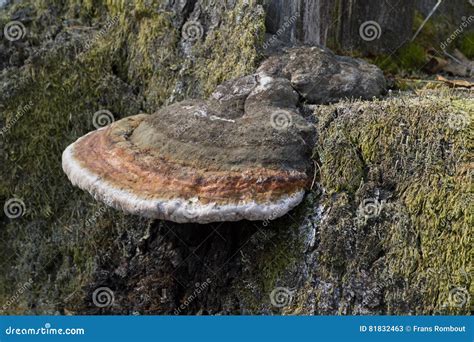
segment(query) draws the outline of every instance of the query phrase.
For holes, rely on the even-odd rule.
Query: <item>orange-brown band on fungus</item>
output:
[[[82,166],[100,177],[109,184],[118,189],[125,190],[146,199],[173,199],[177,198],[188,199],[198,197],[203,204],[211,202],[223,204],[252,201],[261,203],[274,201],[286,195],[291,195],[308,187],[309,183],[308,177],[305,173],[294,171],[281,171],[262,168],[250,168],[246,172],[199,170],[171,160],[169,156],[153,157],[148,149],[141,149],[131,143],[128,138],[133,131],[148,115],[138,115],[115,123],[105,129],[91,133],[76,143],[74,149],[74,157]]]

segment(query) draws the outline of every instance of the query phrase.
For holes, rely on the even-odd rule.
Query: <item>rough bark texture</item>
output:
[[[338,31],[340,41],[340,47],[345,50],[359,50],[368,53],[392,53],[398,49],[411,38],[415,2],[411,0],[359,0],[349,1],[339,0],[339,10],[337,14],[340,24]],[[369,33],[363,32],[364,24],[367,31],[369,26],[374,31]],[[372,21],[378,24],[378,26],[373,24],[368,23]]]
[[[266,0],[267,11],[266,22],[269,33],[275,35],[282,41],[293,43],[298,42],[311,45],[318,44],[326,45],[346,51],[356,51],[366,53],[392,53],[411,38],[415,2],[411,0],[369,0],[354,1],[339,0],[335,1],[329,0]],[[373,22],[377,23],[368,23],[369,27],[366,40],[360,31],[365,22]]]
[[[322,29],[321,20],[322,17],[320,7],[322,1],[310,1],[300,0],[296,1],[282,0],[267,0],[265,4],[266,8],[266,25],[268,33],[278,35],[282,41],[294,43],[299,42],[312,45],[325,43],[321,40],[321,34],[320,30]]]
[[[0,40],[0,119],[2,134],[0,141],[0,204],[13,199],[21,200],[19,218],[14,211],[0,217],[0,310],[7,314],[163,314],[234,314],[291,313],[295,314],[466,313],[471,309],[472,277],[472,196],[468,192],[472,176],[469,133],[473,124],[472,96],[439,90],[422,96],[407,95],[371,102],[345,102],[328,106],[301,106],[307,116],[313,117],[317,130],[312,160],[318,172],[312,189],[301,206],[281,219],[257,223],[243,222],[208,225],[181,225],[132,217],[102,206],[86,194],[70,185],[60,168],[60,155],[66,146],[94,128],[93,113],[107,108],[116,119],[154,110],[183,98],[207,95],[222,81],[254,72],[259,63],[258,49],[263,43],[265,12],[253,1],[167,1],[145,5],[141,0],[125,7],[122,1],[69,1],[65,5],[39,1],[16,4],[0,12],[0,28],[14,19],[23,22],[28,33],[18,41]],[[346,32],[345,44],[351,45],[361,21],[380,17],[391,23],[388,12],[372,5],[375,14],[364,17],[366,7],[351,1],[356,20],[339,32]],[[197,35],[183,35],[185,24],[199,22]],[[106,20],[115,16],[119,22],[100,34]]]
[[[442,18],[447,21],[453,23],[463,16],[468,16],[474,14],[474,9],[469,0],[453,0],[451,1],[442,1],[438,8],[434,14],[434,18]],[[438,2],[438,0],[416,0],[416,8],[422,15],[426,17],[432,10]]]

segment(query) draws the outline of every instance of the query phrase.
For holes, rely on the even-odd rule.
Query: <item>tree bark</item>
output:
[[[415,2],[408,0],[380,0],[361,1],[353,0],[349,1],[343,0],[334,1],[326,0],[267,0],[267,16],[266,23],[269,34],[276,34],[280,40],[288,43],[319,44],[348,51],[358,51],[366,54],[385,53],[393,52],[411,38]],[[368,37],[365,41],[360,32],[361,26],[367,22],[376,22],[370,27],[378,32],[373,33],[377,38]]]

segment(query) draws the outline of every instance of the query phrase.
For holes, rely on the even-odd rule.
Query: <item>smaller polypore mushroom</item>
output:
[[[297,108],[298,96],[287,79],[276,79],[264,76],[252,75],[224,83],[218,88],[208,101],[186,101],[163,108],[153,115],[141,114],[123,119],[79,139],[64,150],[62,162],[63,169],[73,184],[89,192],[97,199],[108,205],[126,212],[152,218],[169,220],[180,223],[191,222],[206,223],[219,221],[256,220],[274,219],[283,215],[300,203],[311,181],[311,140],[314,135],[313,129],[300,115]]]
[[[363,60],[349,57],[336,55],[328,49],[321,47],[296,47],[285,49],[285,53],[274,55],[263,62],[257,71],[273,77],[283,77],[289,80],[294,88],[307,103],[314,104],[322,104],[336,102],[345,98],[359,98],[369,100],[380,95],[385,91],[386,83],[382,70],[377,67]]]

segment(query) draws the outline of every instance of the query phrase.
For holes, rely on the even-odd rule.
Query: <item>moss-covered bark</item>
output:
[[[325,253],[325,267],[329,274],[335,276],[337,268],[345,274],[341,279],[343,283],[353,278],[360,280],[364,272],[380,286],[378,304],[390,313],[469,312],[470,305],[468,293],[472,293],[472,259],[473,255],[471,227],[473,223],[472,206],[472,177],[470,169],[472,145],[470,138],[474,109],[472,98],[442,90],[418,96],[405,95],[371,103],[348,103],[317,109],[321,130],[320,142],[321,184],[326,191],[321,202],[323,206],[343,211],[334,216],[328,213],[328,219],[334,218],[334,230],[352,232],[334,235],[334,241],[328,240],[331,250]],[[454,295],[463,292],[464,305],[454,305]],[[356,292],[350,306],[359,300]],[[348,254],[341,261],[341,251]]]

